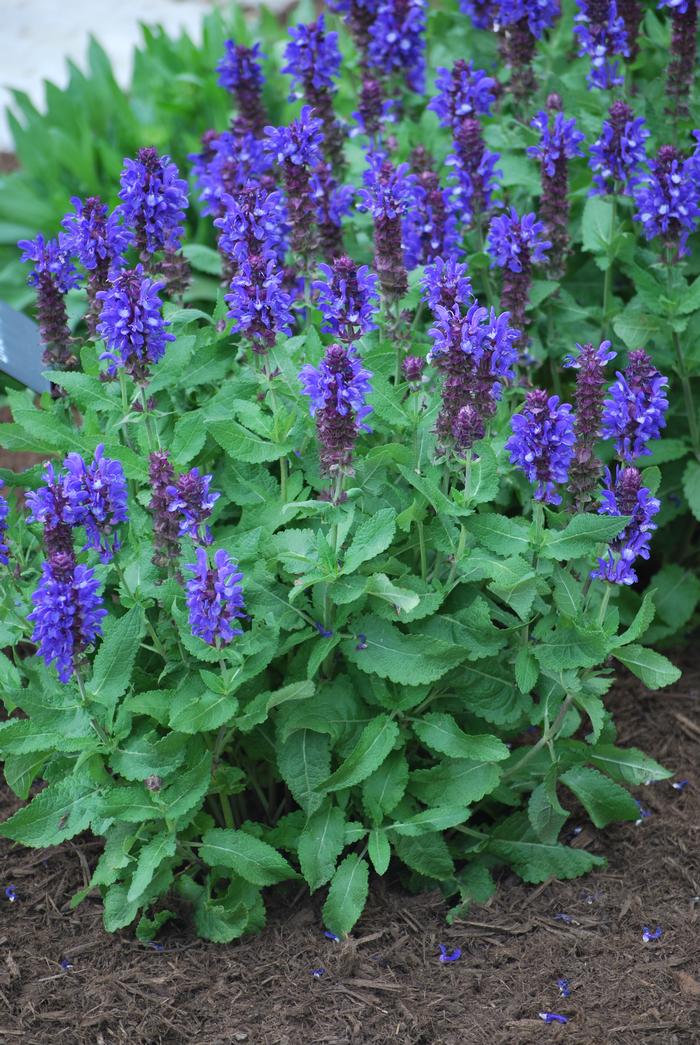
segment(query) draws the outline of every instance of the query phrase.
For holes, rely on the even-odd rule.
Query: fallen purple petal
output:
[[[10,903],[14,903],[17,899],[17,894],[14,886],[10,885],[5,888],[5,895],[7,899]]]
[[[323,935],[334,942],[340,942],[340,937],[332,932],[325,930]]]
[[[643,942],[647,943],[651,941],[659,939],[663,934],[663,929],[658,925],[653,932],[646,926],[643,927],[642,938]]]
[[[675,791],[681,792],[685,790],[689,783],[688,779],[683,779],[683,780],[672,782],[672,786]]]
[[[640,818],[635,821],[635,825],[638,826],[642,823],[644,819],[651,817],[651,811],[644,807],[639,799],[634,799],[637,805],[640,813]]]
[[[318,979],[325,975],[326,971],[324,967],[319,967],[319,968],[311,970],[311,974]]]
[[[560,1014],[549,1012],[538,1012],[538,1017],[546,1023],[551,1023],[555,1022],[563,1024],[568,1024],[569,1018]]]
[[[556,981],[559,991],[560,995],[565,998],[571,995],[570,981],[566,978],[560,978]]]
[[[368,648],[368,645],[366,635],[360,632],[357,636],[358,641],[356,646],[356,650],[360,651]]]
[[[448,952],[447,946],[443,944],[439,944],[439,948],[440,952],[439,961],[446,963],[456,961],[460,959],[462,955],[462,952],[460,948],[455,948],[452,952]]]
[[[554,915],[554,919],[562,922],[566,924],[572,924],[573,920],[572,916],[562,912],[558,912],[558,913]]]
[[[66,971],[73,969],[73,964],[67,960],[69,959],[63,958],[59,963],[61,968]]]

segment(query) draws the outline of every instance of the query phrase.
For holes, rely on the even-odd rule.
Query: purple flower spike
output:
[[[58,552],[43,564],[41,580],[32,597],[34,608],[27,618],[34,626],[32,641],[38,645],[38,654],[48,664],[55,661],[60,681],[67,683],[75,671],[80,655],[102,633],[100,621],[106,614],[99,591],[99,583],[92,570],[81,564],[76,565],[72,554]]]
[[[452,256],[445,260],[438,256],[432,263],[426,266],[421,284],[424,290],[424,296],[429,308],[435,312],[438,306],[450,310],[456,307],[468,305],[473,297],[471,282],[467,273],[467,265],[456,261]]]
[[[18,898],[17,893],[14,886],[10,885],[4,889],[6,899],[11,903],[16,902]]]
[[[368,156],[368,167],[363,176],[364,187],[358,192],[358,209],[371,212],[374,220],[375,234],[375,265],[382,291],[388,301],[396,301],[406,293],[408,282],[403,253],[403,240],[402,219],[417,202],[420,192],[414,175],[409,174],[407,163],[396,167],[379,154],[373,153]]]
[[[407,269],[411,270],[419,265],[429,263],[438,257],[451,255],[456,248],[459,240],[455,193],[453,187],[443,188],[438,174],[434,169],[432,156],[423,147],[419,147],[410,155],[416,179],[417,193],[415,206],[410,208],[403,221],[403,236],[405,248],[405,261]]]
[[[531,483],[537,483],[535,499],[548,504],[560,504],[561,498],[555,485],[567,483],[569,467],[573,456],[573,446],[575,439],[573,418],[570,405],[566,403],[561,404],[558,396],[548,396],[547,392],[534,388],[527,395],[522,413],[513,415],[511,422],[513,434],[505,444],[513,463],[523,471]]]
[[[469,117],[461,120],[454,134],[454,152],[448,156],[445,164],[453,168],[452,179],[455,187],[456,203],[462,221],[467,224],[473,223],[488,211],[491,205],[492,195],[496,185],[496,177],[502,173],[496,167],[500,154],[490,152],[485,146],[481,125],[478,119]]]
[[[370,65],[386,76],[401,75],[409,89],[421,95],[425,90],[425,48],[426,0],[379,0],[376,15],[369,28],[368,56]]]
[[[631,521],[609,546],[606,555],[598,560],[598,567],[591,573],[591,577],[617,584],[631,585],[638,580],[633,564],[637,558],[648,559],[651,534],[658,527],[651,521],[660,509],[660,502],[652,496],[649,490],[641,485],[641,474],[637,469],[629,467],[617,468],[614,482],[610,471],[606,469],[606,483],[598,510],[599,514],[614,516],[631,516]]]
[[[492,29],[495,15],[494,6],[495,8],[494,0],[459,0],[459,7],[461,12],[470,18],[475,28],[482,29]]]
[[[569,474],[569,489],[574,494],[576,510],[584,510],[595,488],[602,469],[602,463],[596,453],[596,445],[601,435],[601,428],[606,379],[604,370],[607,364],[617,354],[610,350],[610,341],[603,341],[597,349],[591,344],[577,345],[579,351],[577,357],[569,356],[564,359],[564,366],[576,369],[575,416],[575,451]]]
[[[26,282],[37,289],[37,306],[40,334],[44,348],[42,359],[47,365],[61,369],[75,368],[77,361],[72,351],[72,339],[69,328],[64,296],[70,290],[79,285],[80,277],[69,257],[70,248],[64,245],[64,237],[47,241],[41,234],[33,240],[20,240],[17,245],[23,251],[21,262],[33,262],[33,268]]]
[[[532,212],[521,217],[513,207],[508,212],[493,218],[490,225],[488,237],[488,247],[492,260],[492,267],[497,265],[504,269],[503,287],[501,298],[501,308],[511,313],[514,325],[524,332],[527,324],[526,311],[529,300],[532,264],[544,263],[552,242],[543,238],[544,226]]]
[[[286,254],[289,229],[286,204],[283,193],[276,191],[269,191],[257,182],[251,181],[231,195],[226,194],[221,198],[226,211],[222,217],[215,219],[214,224],[220,231],[218,249],[234,267],[246,263],[251,256],[255,255],[273,259],[281,265]]]
[[[63,464],[69,474],[80,484],[85,494],[83,523],[86,529],[87,541],[85,549],[98,549],[102,563],[110,562],[121,545],[115,528],[128,520],[127,493],[127,483],[121,462],[104,457],[104,445],[100,444],[96,449],[93,460],[88,467],[78,453],[69,453]]]
[[[353,113],[353,118],[358,126],[350,132],[351,138],[360,133],[368,135],[373,141],[373,148],[381,132],[383,123],[391,120],[395,107],[395,102],[391,99],[385,99],[381,82],[369,75],[363,78],[359,94],[358,110]]]
[[[189,535],[196,543],[211,544],[211,535],[209,529],[205,524],[211,513],[214,505],[220,496],[219,492],[210,492],[209,488],[213,477],[209,475],[201,475],[197,467],[179,476],[173,485],[166,487],[166,493],[169,498],[168,511],[180,516],[179,527],[179,536]]]
[[[342,164],[342,151],[344,132],[334,113],[332,97],[336,90],[336,83],[342,59],[338,44],[338,33],[326,32],[323,14],[316,22],[289,28],[291,39],[284,50],[286,63],[281,72],[291,75],[294,89],[290,101],[302,96],[323,123],[324,149],[330,162],[336,167]]]
[[[49,559],[60,553],[71,557],[73,553],[72,529],[85,523],[87,510],[86,506],[87,492],[82,481],[70,473],[57,475],[52,464],[47,464],[43,477],[46,485],[34,491],[29,491],[26,496],[27,505],[30,510],[28,522],[38,522],[43,526],[45,547]]]
[[[495,98],[494,91],[497,82],[480,69],[475,69],[473,63],[458,59],[451,70],[444,67],[438,67],[435,83],[438,93],[427,106],[436,113],[442,126],[452,128],[455,132],[464,118],[484,114],[490,114]]]
[[[291,233],[291,248],[307,261],[315,247],[315,210],[311,195],[310,177],[312,168],[316,168],[322,161],[321,147],[323,142],[322,123],[314,114],[310,106],[304,106],[298,119],[293,121],[288,127],[266,127],[264,145],[266,152],[281,168],[286,191]]]
[[[240,582],[243,577],[227,552],[221,548],[215,552],[213,568],[209,564],[207,552],[199,546],[196,550],[196,563],[185,566],[193,575],[186,584],[190,626],[193,634],[212,646],[224,646],[229,644],[234,636],[242,634],[242,630],[233,626],[233,622],[244,615],[244,600]]]
[[[447,946],[443,944],[439,944],[439,948],[440,952],[439,961],[443,963],[448,963],[456,961],[460,959],[462,955],[461,949],[457,947],[453,951],[449,952]]]
[[[363,421],[372,410],[365,400],[371,390],[370,381],[371,373],[363,368],[360,360],[349,348],[333,343],[326,351],[325,356],[317,368],[308,363],[301,371],[299,375],[303,393],[309,397],[311,416],[316,418],[322,470],[329,475],[340,470],[350,474],[352,453],[359,430],[372,431]]]
[[[426,363],[426,359],[422,357],[410,356],[406,356],[402,363],[402,367],[405,379],[409,384],[415,388],[419,386],[422,381],[423,373]]]
[[[641,223],[647,241],[661,235],[666,249],[677,251],[679,257],[688,254],[686,244],[689,234],[697,228],[700,217],[700,180],[697,175],[697,161],[695,157],[683,161],[681,154],[674,146],[666,145],[660,148],[651,166],[651,171],[636,187],[633,194],[637,209],[634,219]]]
[[[643,926],[642,939],[644,943],[647,943],[661,938],[663,934],[663,929],[658,925],[655,930],[651,931],[648,926]]]
[[[588,54],[591,58],[591,67],[587,77],[589,88],[609,89],[614,86],[624,83],[624,75],[620,72],[619,63],[613,59],[613,55],[628,57],[629,49],[625,21],[618,13],[617,0],[577,0],[579,11],[576,16],[576,24],[574,30],[579,39],[579,55]]]
[[[667,91],[676,115],[688,116],[688,99],[693,85],[696,61],[697,11],[697,0],[660,0],[659,6],[669,8],[672,17],[671,62],[669,66],[667,82]]]
[[[559,978],[557,981],[556,980],[560,995],[565,998],[569,997],[571,994],[570,981],[566,978]]]
[[[193,172],[202,205],[202,213],[222,216],[225,212],[224,196],[235,194],[251,182],[268,185],[272,164],[264,149],[262,141],[249,132],[243,135],[228,131],[220,133],[211,130],[202,135],[202,152],[188,156],[193,164]]]
[[[352,186],[339,184],[333,175],[331,164],[321,163],[315,168],[309,179],[310,198],[315,212],[315,218],[318,225],[320,254],[330,261],[343,253],[342,228],[342,220],[352,209],[355,192]]]
[[[97,328],[108,349],[99,358],[108,361],[107,372],[114,376],[122,366],[137,382],[145,385],[149,377],[150,365],[159,361],[165,353],[167,343],[175,340],[174,335],[167,332],[168,322],[162,318],[162,306],[159,293],[164,284],[152,280],[144,275],[143,267],[139,265],[134,269],[118,273],[108,290],[98,292],[97,297],[102,303],[101,317]]]
[[[8,526],[9,505],[6,499],[0,495],[0,565],[8,566],[9,560],[9,548],[6,537]],[[4,482],[0,479],[0,487],[4,486]]]
[[[233,332],[242,334],[249,340],[255,352],[263,353],[273,346],[279,333],[291,334],[293,318],[292,311],[292,298],[283,287],[283,273],[274,259],[257,255],[249,257],[231,281],[229,291],[224,298],[229,306],[228,317],[233,320]]]
[[[568,161],[575,157],[583,155],[580,144],[584,139],[584,134],[577,130],[575,119],[567,119],[561,111],[561,99],[555,94],[548,99],[548,107],[552,112],[552,118],[546,111],[540,111],[531,122],[531,126],[540,131],[541,137],[539,144],[528,148],[528,155],[537,158],[541,165],[542,192],[540,202],[540,211],[547,234],[552,243],[548,259],[549,274],[559,277],[563,275],[568,245]]]
[[[87,289],[90,308],[87,317],[88,326],[92,336],[96,335],[96,325],[99,319],[100,306],[96,296],[97,292],[107,288],[111,274],[125,267],[124,253],[133,241],[133,233],[122,224],[119,210],[109,215],[107,206],[97,197],[89,197],[85,202],[74,196],[71,200],[75,213],[66,215],[62,222],[64,230],[63,245],[88,272]]]
[[[614,194],[618,192],[629,192],[640,179],[643,165],[646,161],[646,142],[650,133],[642,117],[635,118],[633,112],[625,102],[617,100],[609,108],[609,119],[603,122],[600,136],[590,148],[590,166],[593,172],[594,187],[590,194]]]
[[[569,1018],[563,1015],[551,1012],[539,1012],[538,1017],[545,1023],[555,1023],[565,1024],[569,1022]]]
[[[665,414],[668,408],[667,392],[668,379],[657,371],[646,352],[639,350],[629,353],[628,364],[625,370],[616,374],[616,380],[610,388],[608,397],[605,401],[602,419],[602,437],[615,439],[615,448],[621,460],[631,462],[637,457],[651,454],[647,442],[660,437],[661,431],[666,425]]]
[[[318,306],[324,317],[323,332],[332,334],[342,341],[349,343],[377,328],[374,318],[378,309],[379,296],[377,288],[377,277],[364,265],[358,267],[348,256],[341,256],[334,260],[332,266],[323,263],[318,266],[322,279],[315,280],[312,285]]]
[[[119,197],[122,202],[119,210],[125,224],[136,230],[136,244],[144,260],[159,250],[177,251],[180,247],[180,239],[184,230],[184,218],[188,203],[187,183],[179,177],[178,169],[168,156],[160,156],[154,147],[139,149],[136,160],[126,159],[121,176]]]
[[[170,498],[167,491],[174,485],[175,479],[174,470],[170,462],[167,451],[155,451],[149,457],[149,473],[152,495],[148,506],[153,518],[154,542],[155,551],[153,558],[154,564],[162,567],[177,560],[180,554],[179,535],[179,523],[176,516],[169,511]]]
[[[510,87],[516,99],[522,100],[534,91],[536,84],[531,65],[535,50],[536,41],[541,38],[559,16],[560,9],[558,0],[494,0],[492,16],[502,33],[502,51],[507,63],[512,68]]]
[[[225,45],[225,54],[216,67],[219,77],[219,84],[236,98],[238,113],[234,126],[235,131],[238,135],[248,133],[261,137],[266,121],[266,116],[262,101],[262,86],[266,81],[259,62],[266,57],[261,51],[259,42],[250,48],[243,45],[237,45],[231,40],[226,40]]]

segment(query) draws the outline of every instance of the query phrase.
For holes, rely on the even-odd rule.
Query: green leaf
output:
[[[341,574],[353,574],[362,563],[374,558],[388,548],[394,537],[396,514],[392,508],[384,508],[362,523],[358,528],[344,558]]]
[[[109,618],[103,627],[104,637],[94,660],[92,677],[87,687],[89,695],[97,702],[107,707],[113,707],[129,686],[133,665],[139,648],[145,625],[143,609],[139,606],[134,606],[119,618]]]
[[[5,837],[29,847],[44,847],[58,844],[85,830],[100,811],[100,789],[97,785],[74,776],[70,776],[49,785],[35,796],[29,804],[23,807],[0,825],[0,837]]]
[[[239,422],[232,420],[225,421],[207,421],[207,428],[215,440],[234,461],[240,463],[260,464],[277,460],[292,452],[294,448],[292,442],[278,443],[266,439],[242,426]]]
[[[417,736],[427,747],[452,758],[464,758],[476,761],[498,761],[509,758],[510,751],[502,741],[495,736],[489,735],[467,735],[462,731],[453,717],[448,714],[433,712],[425,715],[422,720],[413,723],[413,729]]]
[[[399,733],[398,725],[388,714],[380,714],[365,726],[355,747],[351,753],[332,775],[319,784],[319,789],[326,791],[341,790],[361,782],[379,767],[392,749]]]
[[[328,803],[324,808],[320,809],[309,818],[299,838],[298,853],[301,870],[312,893],[331,879],[334,873],[337,860],[345,845],[345,813],[339,808]]]
[[[135,919],[140,907],[139,899],[128,901],[127,896],[127,887],[122,884],[114,884],[105,893],[103,903],[103,923],[107,932],[115,932],[131,923]]]
[[[574,619],[580,614],[581,606],[581,583],[566,569],[556,565],[553,576],[554,586],[553,592],[555,604],[559,612],[570,618]]]
[[[241,830],[221,828],[213,828],[205,833],[199,851],[199,857],[212,867],[220,867],[230,869],[252,884],[259,886],[269,886],[298,876],[291,866],[273,847]]]
[[[403,751],[394,751],[389,754],[380,767],[365,780],[362,787],[362,803],[367,814],[373,822],[381,822],[385,814],[391,813],[403,797],[408,781],[408,765]]]
[[[599,196],[588,197],[584,206],[582,221],[582,245],[584,250],[599,255],[606,255],[612,242],[614,229],[614,211],[612,203]]]
[[[525,522],[488,511],[468,517],[464,524],[466,530],[475,536],[479,544],[484,546],[501,555],[509,557],[515,554],[523,554],[528,551],[530,542],[530,528]]]
[[[466,657],[466,652],[459,648],[418,634],[406,634],[394,625],[375,615],[359,618],[355,626],[356,634],[363,633],[366,637],[366,646],[358,650],[356,638],[344,641],[343,649],[348,659],[363,671],[376,674],[402,685],[415,685],[435,681]]]
[[[314,696],[315,686],[311,680],[292,683],[274,692],[267,691],[257,695],[246,707],[237,720],[236,725],[237,729],[245,733],[249,732],[256,726],[266,721],[271,710],[285,703],[308,700]]]
[[[439,764],[428,769],[419,769],[412,772],[409,779],[409,791],[422,802],[429,806],[438,806],[446,804],[467,805],[480,800],[497,786],[500,778],[500,771],[497,765],[488,762],[463,759],[443,760]]]
[[[203,801],[209,789],[211,778],[211,755],[210,751],[205,751],[198,760],[183,772],[178,775],[173,783],[162,791],[159,796],[160,802],[163,807],[163,815],[171,822],[197,809]]]
[[[290,791],[295,799],[308,815],[312,814],[322,805],[323,797],[316,788],[328,777],[330,770],[330,743],[327,735],[303,728],[296,731],[277,746],[277,759],[279,770]]]
[[[369,869],[366,861],[353,853],[345,857],[335,873],[322,912],[324,925],[333,933],[343,936],[350,932],[362,913],[368,894]]]
[[[182,249],[182,253],[189,262],[193,269],[214,276],[221,277],[222,273],[222,262],[221,255],[215,250],[205,245],[196,243],[187,243]]]
[[[126,898],[128,903],[137,900],[148,887],[163,861],[175,855],[176,847],[176,837],[174,833],[168,833],[164,832],[155,836],[141,848],[136,868]]]
[[[380,828],[375,828],[370,831],[368,841],[368,855],[376,873],[381,876],[385,874],[389,866],[391,855],[391,845],[384,830]]]
[[[583,849],[573,849],[559,844],[541,842],[532,836],[532,830],[526,817],[518,812],[495,828],[486,846],[486,851],[512,867],[524,881],[535,884],[551,878],[570,879],[586,873],[594,867],[606,865],[604,859]]]
[[[589,759],[599,768],[615,779],[626,782],[634,786],[650,781],[656,781],[669,778],[674,774],[636,748],[622,749],[610,744],[597,744],[589,755]]]
[[[162,737],[154,731],[145,732],[126,739],[110,756],[110,767],[129,781],[143,780],[152,775],[166,776],[175,771],[184,762],[186,738],[182,734],[172,733]]]
[[[183,415],[176,421],[172,441],[171,452],[176,463],[180,466],[187,465],[201,450],[205,443],[207,434],[204,416],[200,409]]]
[[[695,519],[700,520],[700,464],[695,460],[690,460],[685,469],[683,475],[683,488],[688,504]]]
[[[470,811],[463,805],[444,805],[431,809],[425,810],[411,817],[385,825],[387,829],[403,837],[418,837],[428,833],[446,830],[465,823],[469,817]]]
[[[629,521],[628,516],[611,517],[582,513],[574,516],[562,531],[547,530],[544,535],[544,541],[540,553],[542,557],[565,561],[593,554],[599,544],[610,542],[622,531]]]
[[[543,781],[535,787],[530,796],[528,803],[528,816],[533,829],[541,842],[551,844],[556,843],[561,828],[566,821],[569,815],[568,811],[562,807],[557,798],[555,785]]]
[[[396,585],[384,574],[379,573],[368,578],[364,589],[366,594],[383,600],[390,604],[397,615],[404,615],[415,609],[420,604],[420,597],[417,593],[406,588],[402,588]]]
[[[518,652],[515,659],[514,666],[515,676],[518,687],[521,693],[526,694],[530,693],[534,687],[539,676],[539,667],[536,659],[532,651],[527,647],[522,647]]]
[[[536,625],[533,633],[537,640],[532,651],[543,669],[556,672],[562,669],[592,667],[599,665],[605,658],[608,652],[608,639],[603,629],[597,626],[584,628],[574,622],[563,618],[545,618]]]
[[[655,592],[654,601],[658,617],[667,625],[677,629],[682,627],[690,620],[700,599],[700,580],[693,570],[683,568],[675,563],[668,563],[649,581],[650,586]]]
[[[635,820],[639,817],[639,809],[631,794],[596,769],[585,766],[574,766],[561,775],[560,781],[574,793],[586,810],[595,826],[601,828],[614,821]]]
[[[681,671],[676,667],[663,655],[657,652],[635,644],[630,644],[620,650],[616,649],[612,651],[614,657],[629,669],[634,674],[650,689],[658,689],[673,684],[681,677]]]
[[[655,600],[653,591],[648,591],[645,595],[639,608],[631,624],[622,634],[614,639],[615,646],[622,646],[635,641],[645,633],[654,618],[655,612]],[[699,587],[700,589],[700,582],[697,582]]]
[[[454,874],[454,865],[444,838],[440,833],[436,832],[416,837],[398,837],[394,843],[394,849],[397,855],[407,866],[421,874],[440,881],[450,879]]]

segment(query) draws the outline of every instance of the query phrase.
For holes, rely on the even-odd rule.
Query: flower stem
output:
[[[572,704],[574,699],[572,695],[568,695],[563,702],[555,719],[547,728],[537,742],[531,746],[520,761],[508,771],[503,774],[500,781],[503,782],[520,772],[525,765],[529,763],[542,748],[550,743],[556,736]]]

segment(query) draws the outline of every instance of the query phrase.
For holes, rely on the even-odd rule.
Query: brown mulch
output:
[[[627,824],[600,832],[586,826],[574,842],[609,855],[609,867],[584,879],[532,887],[505,877],[495,898],[448,928],[440,895],[409,896],[398,885],[374,881],[369,906],[349,942],[336,944],[323,938],[320,917],[321,898],[271,899],[268,926],[261,935],[225,947],[203,943],[181,922],[164,934],[162,952],[139,944],[128,929],[111,937],[102,930],[99,898],[91,897],[71,913],[68,900],[86,881],[100,846],[89,838],[48,850],[23,850],[0,840],[0,887],[12,882],[19,898],[11,905],[0,890],[0,1041],[5,1045],[157,1045],[161,1043],[196,1045],[341,1045],[357,1043],[416,1045],[526,1045],[553,1042],[595,1045],[698,1045],[700,1032],[700,778],[696,770],[700,753],[700,670],[691,666],[677,687],[651,695],[629,676],[619,682],[612,697],[622,742],[642,748],[691,781],[682,793],[665,781],[638,789],[639,798],[651,814],[638,826]],[[462,948],[462,959],[448,965],[438,962],[438,943]],[[549,1010],[569,1016],[568,1025],[545,1025],[536,1014]],[[642,943],[642,926],[664,929],[658,942]],[[555,981],[561,976],[571,980],[572,996],[560,998]],[[0,811],[4,817],[17,802],[0,790]],[[327,971],[318,979],[311,972],[321,966]]]

